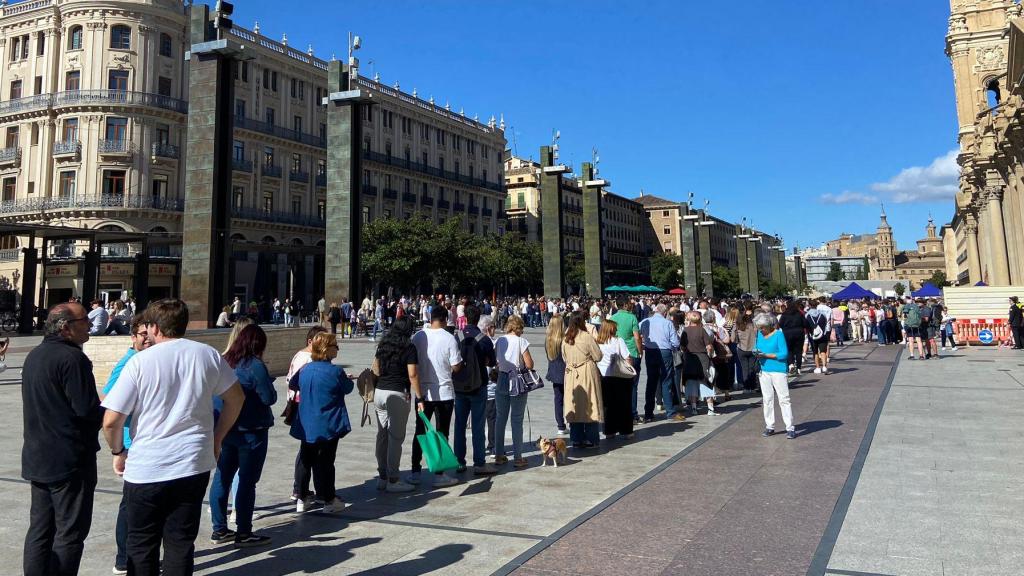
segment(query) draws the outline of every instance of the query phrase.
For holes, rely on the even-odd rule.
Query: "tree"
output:
[[[942,288],[951,285],[947,278],[945,271],[937,271],[926,281],[938,288]]]
[[[667,252],[654,254],[650,259],[651,280],[654,285],[666,289],[670,289],[682,285],[683,279],[681,274],[684,264],[684,260],[682,256]]]
[[[898,297],[902,297],[906,290],[906,288],[902,283],[898,283],[893,286],[893,290],[897,295]]]
[[[759,280],[759,293],[762,298],[777,298],[785,296],[789,294],[790,290],[788,286],[771,279],[760,277]]]
[[[569,287],[576,286],[575,292],[578,294],[582,293],[582,289],[586,282],[586,272],[584,259],[578,256],[568,256],[565,261],[565,282]]]
[[[740,284],[739,280],[738,269],[723,266],[713,265],[711,276],[712,286],[716,297],[736,297],[740,296]]]
[[[842,269],[840,263],[836,262],[830,262],[830,269],[827,274],[826,279],[830,281],[840,281],[845,279],[845,274]]]

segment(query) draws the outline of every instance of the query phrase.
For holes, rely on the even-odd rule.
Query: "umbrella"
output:
[[[616,285],[614,286],[610,286],[605,288],[605,292],[619,292],[624,291],[624,287]]]
[[[674,288],[670,290],[669,289],[668,294],[673,295],[684,295],[686,294],[686,290],[681,288]]]
[[[664,292],[664,290],[658,287],[652,286],[645,286],[645,287],[649,292],[653,292],[658,293]]]

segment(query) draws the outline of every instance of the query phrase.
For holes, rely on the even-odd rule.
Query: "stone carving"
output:
[[[949,20],[949,27],[948,32],[949,34],[960,33],[964,33],[968,31],[966,17],[962,16],[951,16]]]
[[[126,65],[130,64],[131,57],[127,54],[122,55],[113,57],[112,60],[117,64],[118,68],[123,69]]]
[[[79,64],[79,55],[76,54],[68,58],[68,65],[70,66],[77,67]]]
[[[987,199],[991,202],[993,201],[997,202],[1001,202],[1003,198],[1004,190],[1000,187],[992,186],[985,189]]]
[[[1006,9],[1006,22],[1008,23],[1012,20],[1021,17],[1024,13],[1024,4],[1015,3]]]
[[[998,70],[1006,67],[1006,60],[1004,50],[1002,46],[990,46],[978,49],[976,58],[978,65],[981,70]]]

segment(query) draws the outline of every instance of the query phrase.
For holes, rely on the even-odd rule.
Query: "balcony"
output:
[[[488,208],[483,208],[482,211],[482,215],[485,217],[489,218],[491,217],[493,213],[492,209]]]
[[[77,140],[68,140],[66,141],[58,141],[53,143],[52,153],[55,158],[72,156],[76,157],[80,156],[81,150],[81,142]]]
[[[127,140],[121,139],[115,140],[98,140],[98,151],[100,155],[117,156],[131,156],[136,150],[135,144]]]
[[[452,181],[500,192],[504,192],[505,188],[502,184],[488,182],[481,179],[458,174],[412,161],[369,150],[362,149],[362,159],[383,164],[401,167],[419,173],[437,177]]]
[[[19,147],[8,147],[6,148],[0,149],[0,165],[7,164],[12,164],[16,165],[20,164],[21,154]]]
[[[442,199],[441,199],[437,201],[437,205],[439,209],[449,209],[450,207],[450,202],[446,200]]]
[[[234,119],[234,127],[249,130],[316,147],[326,148],[325,140],[318,135],[304,133],[278,126],[265,122],[249,118],[235,116]]]
[[[184,208],[184,199],[148,196],[102,195],[95,196],[89,195],[77,195],[76,196],[45,198],[26,198],[0,202],[0,213],[6,214],[26,212],[40,212],[67,209],[96,208],[127,209],[149,209],[178,212],[182,212]]]
[[[364,195],[375,197],[377,196],[377,189],[376,187],[366,183],[363,183],[361,187],[362,193]]]
[[[583,212],[582,207],[576,206],[572,204],[566,203],[562,203],[563,211],[571,213],[582,214]]]
[[[252,173],[253,169],[253,162],[251,161],[239,158],[233,158],[232,162],[234,170],[243,172]]]
[[[410,203],[416,203],[416,194],[409,192],[403,192],[402,197],[403,202]]]
[[[306,215],[280,211],[270,211],[254,208],[232,207],[232,216],[235,218],[282,224],[322,228],[325,226],[325,221],[317,216]]]
[[[280,166],[275,165],[271,164],[263,164],[261,167],[261,174],[266,177],[277,178],[281,178],[282,174],[282,170]]]
[[[327,178],[326,174],[317,174],[316,177],[316,182],[315,182],[317,187],[327,187]]]
[[[383,195],[385,199],[393,200],[397,200],[398,194],[397,190],[385,188],[383,191]]]
[[[309,183],[309,173],[300,171],[289,171],[289,181],[296,182]]]
[[[155,160],[155,158],[178,159],[180,156],[179,146],[164,142],[154,142],[152,146],[152,155]]]
[[[52,97],[52,107],[69,106],[78,106],[94,104],[114,104],[151,107],[163,109],[184,114],[188,112],[188,102],[169,96],[151,93],[105,89],[94,89],[92,90],[82,90],[58,92],[50,95],[40,95]]]
[[[421,200],[421,204],[424,206],[433,206],[434,204],[434,199],[430,197],[426,196],[424,196],[419,200]]]
[[[472,215],[478,215],[480,210],[480,208],[479,207],[474,205],[470,205],[468,209],[469,214]]]

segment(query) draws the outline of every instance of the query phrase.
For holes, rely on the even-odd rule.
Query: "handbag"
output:
[[[617,378],[624,378],[633,379],[637,374],[632,362],[621,356],[617,355],[615,361],[612,365],[612,372],[611,376]]]
[[[544,387],[543,379],[533,369],[521,368],[516,372],[509,372],[509,396],[516,396],[525,394]]]
[[[360,427],[363,427],[372,420],[369,413],[369,408],[373,401],[376,386],[379,376],[371,367],[363,370],[358,376],[356,385],[363,402]],[[373,367],[376,368],[379,364],[375,357]]]
[[[434,473],[438,473],[458,468],[459,464],[445,436],[437,431],[423,412],[418,412],[418,416],[423,423],[425,428],[424,434],[417,435],[416,439],[420,446],[429,471]]]

